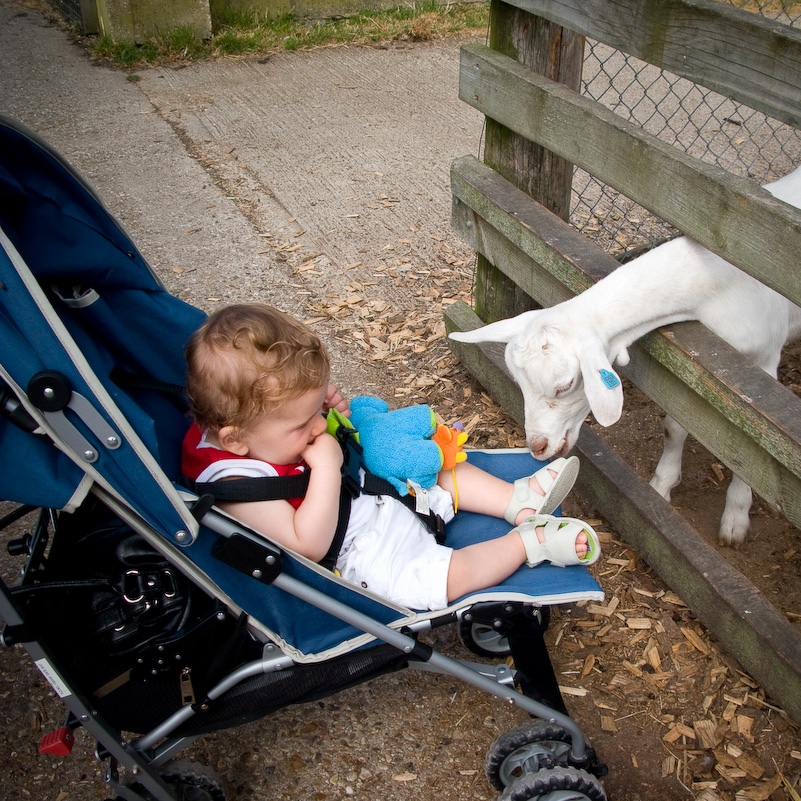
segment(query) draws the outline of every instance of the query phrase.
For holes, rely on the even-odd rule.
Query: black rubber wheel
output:
[[[558,767],[525,774],[507,787],[499,797],[499,801],[607,801],[607,796],[603,787],[598,779],[585,771],[574,768],[564,768]]]
[[[166,763],[160,770],[161,778],[174,788],[176,797],[179,801],[225,801],[226,795],[223,780],[216,771],[201,764],[188,760],[174,760]],[[134,782],[129,786],[144,798],[151,798],[150,794],[138,782]]]
[[[488,782],[497,790],[503,790],[527,773],[535,773],[545,768],[567,767],[571,744],[571,737],[568,731],[560,726],[537,720],[511,730],[498,737],[488,750],[485,762],[485,771]]]
[[[458,627],[458,635],[464,647],[473,654],[483,657],[492,658],[505,658],[511,655],[510,645],[503,626],[498,630],[487,620],[470,620],[460,619]],[[550,607],[540,607],[534,612],[539,618],[543,632],[547,630],[550,620]]]

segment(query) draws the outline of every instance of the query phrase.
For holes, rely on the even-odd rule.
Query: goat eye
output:
[[[573,382],[571,382],[557,387],[555,394],[557,397],[571,389]]]

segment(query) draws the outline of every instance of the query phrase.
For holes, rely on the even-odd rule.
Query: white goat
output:
[[[775,378],[784,344],[801,335],[801,308],[685,236],[666,243],[619,268],[580,295],[549,308],[532,311],[468,332],[450,334],[451,338],[462,342],[506,342],[505,356],[507,367],[521,388],[525,406],[525,429],[528,447],[536,458],[544,460],[563,455],[575,445],[582,422],[590,410],[601,425],[610,426],[622,416],[623,390],[611,363],[627,364],[629,346],[641,336],[657,327],[687,320],[698,320]],[[669,416],[665,420],[665,446],[651,484],[666,500],[681,478],[681,459],[687,432]],[[748,534],[752,489],[735,475],[729,488],[720,528],[720,540],[731,545],[742,542]],[[801,167],[793,173],[764,187],[777,198],[801,208]]]

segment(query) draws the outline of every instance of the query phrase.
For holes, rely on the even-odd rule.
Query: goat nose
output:
[[[533,456],[538,457],[544,454],[548,448],[548,439],[541,437],[536,437],[532,436],[529,441],[529,448],[533,455]]]

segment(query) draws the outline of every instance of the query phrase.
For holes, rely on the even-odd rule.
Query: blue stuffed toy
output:
[[[467,458],[461,449],[468,435],[438,424],[432,409],[424,404],[390,411],[384,400],[369,396],[359,396],[350,401],[350,422],[358,432],[365,467],[372,473],[390,482],[402,497],[409,493],[407,480],[428,489],[436,483],[438,473],[444,469],[452,469],[455,464]]]

